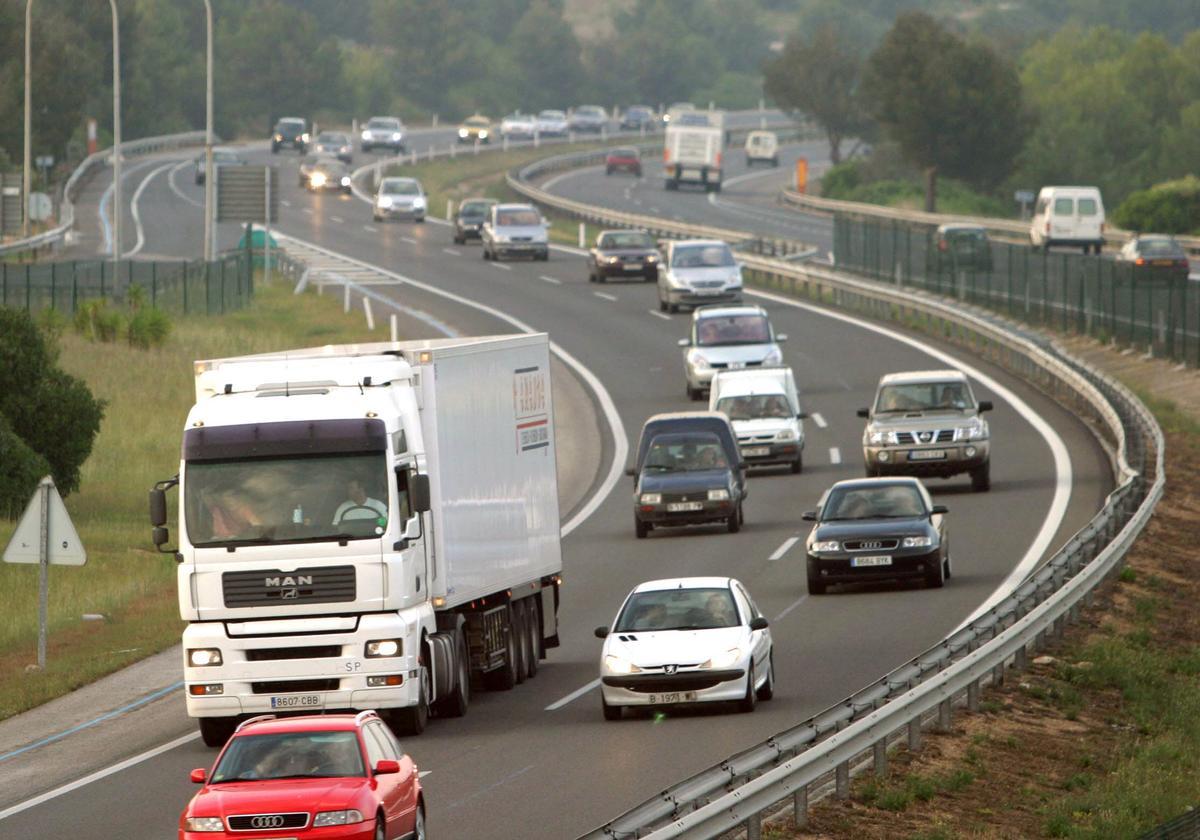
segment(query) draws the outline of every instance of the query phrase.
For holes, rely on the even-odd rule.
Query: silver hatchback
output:
[[[665,312],[676,312],[681,305],[698,305],[731,302],[740,304],[743,298],[743,280],[740,266],[727,243],[719,240],[680,240],[666,243],[664,257],[659,263],[657,284],[659,308]]]
[[[678,344],[683,350],[687,396],[693,400],[699,400],[710,386],[714,375],[721,370],[733,370],[780,365],[784,358],[779,344],[787,340],[786,334],[776,334],[764,309],[756,305],[702,307],[694,311],[689,338],[679,340]]]
[[[498,260],[508,256],[527,256],[537,260],[549,260],[547,222],[536,208],[528,204],[498,204],[492,207],[480,230],[483,260]]]

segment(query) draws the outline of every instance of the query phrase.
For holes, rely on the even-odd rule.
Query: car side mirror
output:
[[[778,343],[782,343],[788,340],[788,334],[777,334],[775,337],[775,341]]]
[[[808,419],[810,417],[809,412],[801,411],[796,414],[796,418],[800,420]]]
[[[978,405],[978,409],[977,409],[980,413],[993,410],[994,406],[992,401],[988,400],[981,400]]]
[[[690,346],[690,339],[685,338],[677,340],[677,345],[680,347],[686,347]]]
[[[207,771],[203,768],[192,769],[190,773],[190,781],[197,784],[204,784],[207,780]]]
[[[390,759],[381,759],[376,764],[374,770],[375,775],[396,774],[400,772],[400,762]]]
[[[930,510],[931,515],[946,514],[950,511],[946,505],[934,505]]]
[[[167,512],[166,495],[165,490],[157,487],[149,491],[149,510],[150,522],[152,526],[162,526],[166,524],[167,520]]]
[[[810,511],[802,512],[802,520],[807,521],[817,521],[817,515],[816,511]]]
[[[759,616],[752,619],[748,627],[753,631],[767,630],[769,624],[768,619],[762,616]]]
[[[861,418],[869,418],[869,408],[861,408],[856,411],[856,415]]]
[[[609,628],[604,626],[596,627],[593,634],[600,639],[605,639],[609,634]]]
[[[627,467],[624,472],[626,476],[633,477],[637,477],[637,470],[633,467]]]
[[[429,475],[417,473],[411,476],[409,484],[410,504],[411,509],[417,513],[424,513],[431,510],[431,495]]]

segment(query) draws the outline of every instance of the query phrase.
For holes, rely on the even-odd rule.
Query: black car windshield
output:
[[[1161,237],[1139,239],[1137,247],[1139,252],[1144,255],[1154,257],[1164,257],[1181,258],[1185,256],[1182,248],[1174,239]]]
[[[497,212],[497,225],[502,226],[537,226],[541,224],[541,219],[538,213],[531,209],[520,209],[516,210],[505,210]]]
[[[389,129],[399,129],[401,125],[399,119],[387,118],[374,118],[368,121],[368,128]]]
[[[711,245],[695,245],[676,247],[672,253],[672,266],[679,268],[729,267],[735,265],[735,261],[729,247],[723,244],[713,244]]]
[[[906,383],[885,386],[880,390],[875,407],[876,413],[921,411],[934,410],[965,410],[974,404],[963,382],[951,381],[945,382]]]
[[[636,232],[621,232],[619,233],[608,233],[601,236],[598,245],[601,250],[610,249],[653,249],[655,245],[648,234]]]
[[[392,195],[421,195],[421,189],[419,183],[414,180],[405,179],[403,180],[398,179],[396,180],[385,180],[381,186],[381,193]]]
[[[783,394],[758,394],[727,397],[718,400],[716,410],[725,413],[732,421],[742,421],[763,418],[787,418],[793,415],[787,399]]]
[[[464,120],[464,125],[472,127],[488,127],[490,124],[489,120],[485,117],[471,117]]]
[[[384,453],[367,453],[221,460],[187,461],[184,474],[184,503],[187,534],[196,547],[377,538],[388,528],[388,477]]]
[[[645,459],[643,469],[652,472],[667,472],[721,470],[728,469],[728,463],[724,449],[715,434],[667,434],[654,437]]]
[[[485,201],[469,201],[461,205],[460,210],[460,214],[465,217],[480,217],[485,216],[493,204]]]
[[[964,242],[976,244],[987,241],[987,234],[985,230],[981,228],[958,228],[944,231],[943,236],[948,240],[956,242]]]
[[[289,132],[302,133],[304,129],[304,125],[303,121],[297,120],[282,120],[277,125],[277,131],[281,132]]]
[[[346,135],[334,133],[323,133],[317,137],[317,144],[340,145],[348,145],[349,141]]]
[[[912,484],[898,484],[861,487],[833,488],[822,510],[821,521],[857,520],[885,518],[912,518],[926,515],[926,508],[920,491]]]
[[[634,593],[627,601],[614,627],[614,632],[647,632],[677,630],[701,630],[734,627],[740,624],[735,603],[729,588],[679,588]]]
[[[696,323],[696,342],[698,346],[713,346],[769,343],[771,339],[770,329],[768,319],[762,314],[745,315],[713,316],[702,318]]]
[[[355,731],[319,731],[238,736],[232,740],[213,772],[210,784],[283,779],[365,777],[364,761]]]

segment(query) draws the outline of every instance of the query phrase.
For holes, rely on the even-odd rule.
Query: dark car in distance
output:
[[[271,153],[278,153],[281,148],[286,147],[294,148],[302,154],[307,152],[309,141],[309,136],[306,121],[302,118],[284,117],[277,122],[272,132],[271,145]]]
[[[606,154],[605,163],[606,175],[611,175],[618,170],[628,172],[638,177],[642,177],[642,164],[639,151],[633,147],[617,147]]]
[[[639,278],[644,282],[653,282],[657,276],[657,267],[660,256],[655,243],[648,232],[638,230],[611,230],[602,232],[597,236],[596,245],[588,252],[589,282],[605,283],[610,278],[632,277]]]
[[[488,198],[468,198],[461,202],[455,215],[453,239],[456,244],[463,244],[469,239],[480,239],[482,223],[488,218],[491,208],[497,204],[497,200]]]
[[[652,108],[645,106],[630,106],[623,113],[620,123],[621,130],[640,130],[643,126],[648,130],[652,130],[658,125],[659,121]]]
[[[956,223],[942,224],[931,234],[927,249],[927,273],[934,275],[954,275],[960,272],[991,272],[993,265],[990,242],[986,229],[979,225]]]
[[[1124,245],[1116,257],[1116,261],[1133,266],[1134,278],[1165,277],[1186,279],[1189,275],[1190,265],[1186,252],[1175,238],[1167,235],[1147,235],[1137,235]]]
[[[347,166],[341,161],[336,158],[321,156],[313,164],[307,176],[305,187],[311,192],[332,191],[340,191],[348,194],[352,192],[350,172]]]
[[[832,584],[917,578],[930,588],[941,588],[951,573],[950,551],[946,520],[947,508],[933,503],[928,491],[918,479],[910,477],[891,477],[847,480],[835,483],[823,496],[816,511],[806,511],[801,518],[815,523],[806,540],[807,583],[810,594],[821,595]]]

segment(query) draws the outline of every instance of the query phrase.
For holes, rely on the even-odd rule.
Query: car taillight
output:
[[[669,147],[664,147],[663,158],[664,164],[670,164],[670,151]]]
[[[716,168],[720,168],[722,163],[722,155],[719,151],[715,157],[715,164]]]
[[[1047,219],[1045,225],[1045,233],[1048,235],[1050,232],[1050,221],[1051,220]]]
[[[1135,265],[1142,266],[1146,264],[1146,261],[1144,257],[1138,257],[1135,261]]]
[[[938,240],[938,250],[944,252],[948,250],[948,243],[944,240]]]

